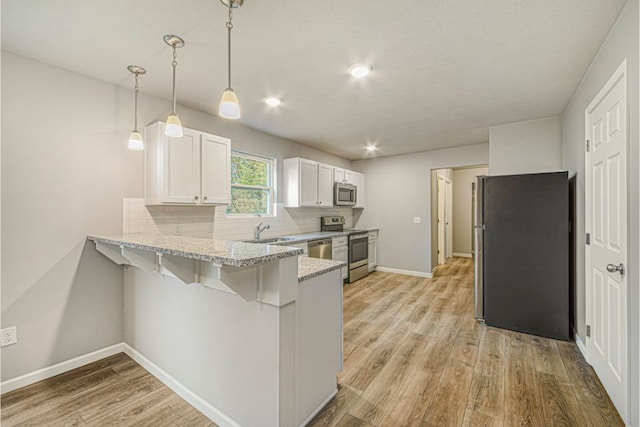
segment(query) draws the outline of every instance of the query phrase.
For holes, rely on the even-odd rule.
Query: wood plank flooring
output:
[[[142,426],[157,427],[168,426],[199,427],[212,427],[217,426],[122,352],[66,373],[5,394],[1,396],[0,422],[3,427],[16,426],[45,426],[49,427],[68,426]]]
[[[344,287],[344,334],[345,366],[339,377],[340,389],[338,394],[314,419],[308,426],[470,426],[510,427],[515,426],[624,426],[601,384],[574,344],[479,325],[473,318],[473,265],[470,259],[455,258],[438,268],[432,280],[379,272]]]
[[[309,426],[367,427],[426,426],[502,426],[620,426],[624,425],[590,366],[584,360],[574,344],[482,326],[473,320],[473,267],[470,259],[454,258],[435,272],[433,280],[379,272],[344,287],[344,369],[339,376],[340,389],[337,395],[312,421]],[[4,395],[1,399],[1,426],[216,426],[124,354],[120,354]]]

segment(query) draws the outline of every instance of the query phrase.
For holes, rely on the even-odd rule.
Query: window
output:
[[[236,152],[232,152],[231,159],[231,202],[227,209],[227,215],[272,215],[273,211],[272,207],[274,198],[273,178],[274,172],[274,159],[262,157]]]

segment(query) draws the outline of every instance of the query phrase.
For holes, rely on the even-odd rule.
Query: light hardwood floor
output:
[[[479,325],[473,317],[473,265],[471,259],[455,258],[438,268],[432,280],[378,272],[344,287],[344,336],[345,366],[339,377],[340,389],[338,394],[315,418],[309,426],[385,426],[504,426],[620,426],[624,425],[591,368],[585,361],[574,344]]]
[[[574,344],[481,326],[473,318],[473,280],[471,259],[456,258],[439,268],[432,279],[377,272],[344,288],[344,369],[339,376],[340,390],[336,397],[315,417],[309,426],[385,426],[471,426],[623,426],[606,393]],[[126,356],[120,354],[4,395],[1,400],[1,426],[216,426]]]
[[[164,426],[211,427],[216,425],[174,393],[125,354],[121,353],[74,370],[3,395],[1,399],[1,427],[16,426],[45,426],[49,427],[68,426],[137,426],[160,427]]]

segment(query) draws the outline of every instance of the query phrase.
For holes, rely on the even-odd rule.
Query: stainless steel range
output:
[[[321,231],[327,231],[344,232],[348,233],[348,267],[349,271],[347,281],[351,283],[368,275],[368,230],[348,229],[344,229],[345,218],[341,216],[335,216],[331,217],[321,217]]]

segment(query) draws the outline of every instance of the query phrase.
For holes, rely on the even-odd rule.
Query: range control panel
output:
[[[344,225],[346,219],[342,216],[333,216],[331,217],[321,217],[322,225]]]

